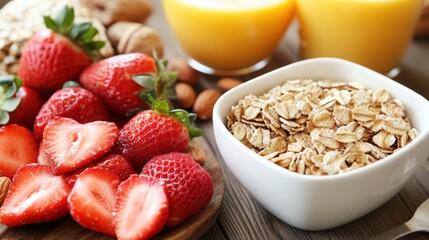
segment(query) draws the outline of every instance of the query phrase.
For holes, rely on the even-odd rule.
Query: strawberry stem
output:
[[[172,117],[184,125],[188,130],[190,138],[198,137],[204,135],[204,131],[201,129],[195,127],[191,127],[197,117],[195,113],[190,113],[185,110],[181,109],[176,109],[170,110],[170,107],[167,101],[163,99],[159,98],[152,103],[152,110],[153,110],[159,113],[166,114]]]
[[[133,81],[144,88],[144,91],[136,93],[141,98],[150,105],[152,110],[160,113],[169,115],[184,125],[188,130],[190,138],[192,138],[204,135],[204,130],[191,126],[198,116],[194,113],[190,113],[182,109],[173,109],[173,104],[169,101],[176,98],[175,85],[177,79],[178,73],[174,71],[170,71],[167,69],[168,61],[164,59],[159,59],[156,51],[153,51],[153,56],[157,69],[157,74],[155,75],[148,74],[134,75],[132,77]],[[135,109],[126,115],[132,115],[144,109]]]
[[[134,81],[145,89],[143,93],[138,93],[140,97],[146,101],[147,98],[146,93],[148,93],[155,99],[160,97],[168,101],[171,107],[172,105],[171,100],[176,99],[176,93],[174,87],[177,79],[178,73],[174,71],[168,71],[167,68],[168,61],[165,59],[159,59],[155,49],[152,54],[156,65],[157,71],[156,75],[149,74],[133,75],[132,78]]]
[[[47,28],[48,28],[55,32],[59,33],[67,37],[83,49],[90,56],[94,57],[103,46],[104,48],[105,42],[103,41],[94,41],[93,39],[98,32],[99,31],[88,22],[73,23],[75,19],[74,10],[72,7],[66,5],[58,12],[55,18],[52,18],[48,16],[44,16],[44,22]]]

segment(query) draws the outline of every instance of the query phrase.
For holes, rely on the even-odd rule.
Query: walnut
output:
[[[153,11],[152,5],[149,0],[128,0],[124,1],[118,0],[79,0],[79,3],[86,7],[90,9],[94,16],[100,20],[105,26],[109,26],[114,23],[121,21],[128,21],[133,22],[144,23]]]
[[[159,35],[153,28],[146,26],[142,24],[130,22],[118,22],[110,26],[108,30],[108,36],[112,43],[116,48],[118,53],[121,54],[136,52],[144,53],[148,55],[152,55],[152,51],[155,50],[160,58],[163,56],[163,46],[162,41]]]

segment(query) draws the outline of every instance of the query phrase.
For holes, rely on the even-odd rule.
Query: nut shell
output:
[[[107,34],[112,45],[116,48],[121,38],[129,38],[136,30],[142,26],[141,24],[132,22],[122,21],[114,24],[109,27],[107,31]]]
[[[90,9],[94,16],[100,20],[104,24],[102,25],[108,26],[116,22],[122,21],[126,21],[144,23],[153,11],[153,7],[149,0],[129,0],[125,1],[113,0],[79,0],[79,3],[86,7]]]
[[[140,27],[133,32],[126,38],[125,36],[121,38],[118,44],[117,49],[118,53],[122,54],[139,52],[152,56],[152,52],[154,49],[157,53],[158,57],[163,57],[163,46],[161,38],[157,32],[153,28],[141,25]]]

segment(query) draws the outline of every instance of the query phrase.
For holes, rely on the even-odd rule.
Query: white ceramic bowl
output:
[[[228,167],[244,188],[261,204],[270,212],[283,221],[295,227],[307,230],[319,230],[331,228],[344,224],[360,217],[372,211],[387,201],[400,191],[403,186],[410,180],[418,169],[422,166],[429,154],[429,102],[418,94],[404,86],[380,74],[359,65],[343,60],[332,58],[317,58],[291,64],[244,83],[223,94],[214,107],[213,117],[214,131],[218,147]],[[404,148],[389,156],[368,166],[345,173],[327,176],[308,176],[289,171],[265,159],[252,151],[236,139],[225,127],[226,117],[232,106],[237,104],[238,100],[251,93],[257,95],[265,92],[277,85],[281,85],[286,80],[298,78],[320,80],[355,81],[373,89],[386,88],[392,96],[402,101],[406,108],[407,115],[411,118],[412,124],[421,134]]]

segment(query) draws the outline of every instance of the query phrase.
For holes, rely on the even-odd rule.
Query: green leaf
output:
[[[88,29],[89,30],[82,35],[77,39],[85,44],[89,43],[98,32],[98,31],[95,27],[92,26]]]
[[[9,114],[5,111],[0,111],[0,125],[4,125],[7,124],[10,118]]]
[[[0,77],[0,86],[2,89],[1,93],[5,99],[11,98],[11,97],[15,95],[15,94],[22,85],[22,81],[20,78],[16,77],[13,75],[5,75]]]
[[[68,33],[72,26],[74,21],[74,10],[72,7],[65,5],[57,14],[57,15],[54,20],[58,26],[59,28],[59,32],[62,33]]]
[[[69,88],[76,87],[80,87],[80,85],[75,81],[68,81],[64,83],[62,87],[63,88]]]
[[[74,40],[79,38],[83,35],[91,28],[92,24],[88,22],[80,22],[82,23],[78,23],[74,24],[72,28],[69,33],[70,38],[71,38]]]
[[[168,99],[176,99],[176,93],[175,88],[165,87],[164,92],[164,96],[162,96]]]
[[[131,77],[133,81],[137,83],[139,85],[150,91],[151,90],[153,90],[155,86],[155,82],[157,79],[157,77],[149,74],[145,74],[141,75],[134,75]]]
[[[157,99],[154,97],[155,93],[154,91],[150,91],[148,92],[139,92],[137,93],[138,95],[142,100],[150,105]]]
[[[50,17],[48,16],[43,16],[45,25],[48,29],[50,29],[55,32],[59,32],[59,27],[55,21]]]
[[[189,113],[187,111],[180,109],[175,109],[171,111],[170,112],[170,116],[171,116],[180,122],[188,128],[192,123],[191,119],[189,117]]]
[[[21,101],[21,98],[17,97],[15,98],[6,99],[0,107],[0,109],[9,112],[13,112],[19,105]]]
[[[105,46],[105,42],[103,41],[90,41],[92,42],[88,42],[85,46],[87,47],[87,49],[93,52],[95,52],[99,50]]]
[[[160,98],[158,99],[156,99],[152,104],[152,109],[160,113],[169,114],[170,108],[168,101],[164,100]]]
[[[193,127],[189,127],[191,128],[188,128],[189,135],[191,139],[196,137],[203,136],[205,134],[204,130],[197,128]]]

